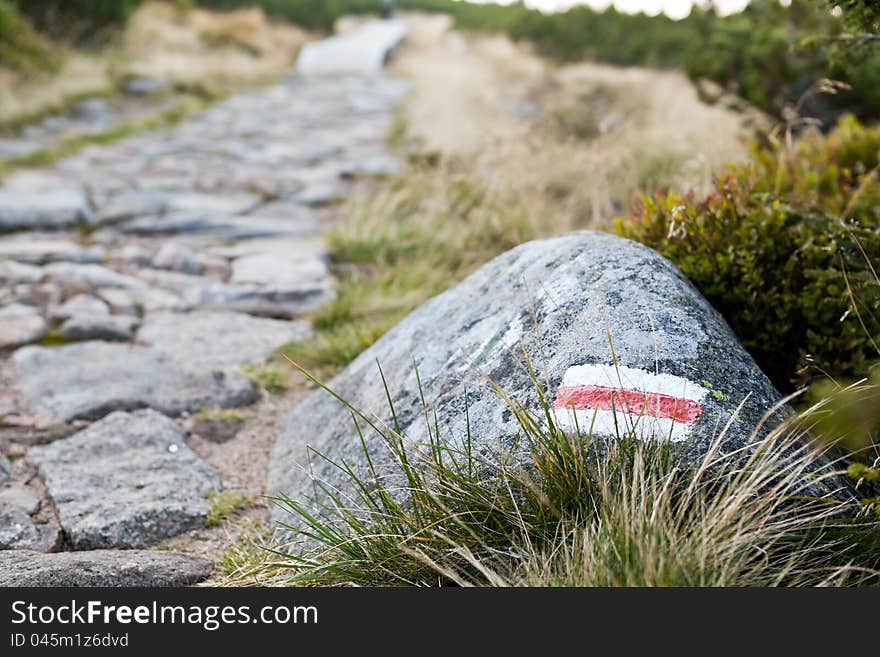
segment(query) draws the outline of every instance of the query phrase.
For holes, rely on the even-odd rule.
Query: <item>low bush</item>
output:
[[[18,12],[14,6],[4,1],[0,0],[0,66],[24,73],[47,72],[53,72],[57,70],[60,63],[57,55],[46,41],[42,39],[24,17]]]
[[[90,41],[103,40],[115,29],[123,26],[143,0],[17,0],[13,0],[20,12],[28,18],[39,31],[48,35],[70,41]]]
[[[867,128],[848,117],[827,137],[815,136],[803,139],[792,148],[766,146],[756,150],[753,165],[733,170],[718,179],[713,193],[706,197],[662,191],[642,199],[629,219],[615,221],[618,233],[651,246],[675,262],[727,321],[777,386],[786,390],[821,375],[844,379],[865,376],[880,357],[880,280],[876,266],[880,261],[880,182],[877,175],[880,129]]]

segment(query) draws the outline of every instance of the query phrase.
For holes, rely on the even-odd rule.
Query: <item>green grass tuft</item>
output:
[[[288,390],[292,384],[289,369],[282,364],[277,362],[268,362],[268,363],[249,365],[242,368],[243,373],[263,389],[272,394],[279,394]]]
[[[230,517],[246,509],[253,504],[253,498],[249,495],[240,491],[228,490],[230,491],[211,491],[208,496],[210,507],[204,523],[206,527],[213,527],[221,525]]]
[[[265,566],[277,582],[302,585],[474,585],[729,586],[852,585],[880,583],[880,523],[867,516],[858,504],[805,496],[806,489],[819,475],[810,468],[823,449],[810,447],[801,428],[785,425],[743,450],[724,454],[720,434],[701,463],[683,462],[665,442],[643,443],[626,434],[611,442],[594,443],[588,431],[569,436],[557,428],[548,404],[535,416],[496,387],[496,391],[519,422],[523,444],[528,446],[530,465],[498,455],[472,454],[470,431],[453,445],[431,419],[431,409],[424,405],[425,426],[417,441],[400,434],[399,427],[382,426],[322,385],[348,407],[355,421],[353,431],[367,450],[364,431],[379,437],[400,476],[379,475],[371,466],[376,453],[365,452],[369,466],[363,472],[329,459],[349,483],[344,493],[315,480],[315,496],[296,500],[282,494],[276,501],[291,512],[291,521],[283,526],[303,539],[299,547],[279,547]]]

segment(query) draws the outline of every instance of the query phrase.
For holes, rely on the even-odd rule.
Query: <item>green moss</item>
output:
[[[0,66],[28,74],[57,72],[60,66],[61,60],[58,52],[34,30],[30,24],[13,5],[0,0]]]
[[[63,334],[59,330],[54,330],[48,332],[39,343],[40,346],[51,347],[60,346],[72,342]]]
[[[208,496],[210,507],[204,523],[206,527],[212,527],[220,525],[230,517],[242,511],[251,506],[253,502],[253,498],[249,495],[240,491],[212,491]]]
[[[291,387],[291,378],[289,368],[282,363],[274,362],[246,366],[242,369],[243,373],[247,376],[255,383],[268,392],[274,394],[279,394],[284,392]]]
[[[244,412],[239,409],[231,408],[217,409],[219,408],[211,408],[209,409],[203,409],[197,413],[196,417],[201,417],[242,424],[246,421],[248,416]]]

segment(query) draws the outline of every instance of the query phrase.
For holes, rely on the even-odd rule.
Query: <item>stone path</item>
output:
[[[306,45],[300,53],[297,66],[301,74],[309,76],[346,73],[375,74],[381,71],[389,54],[396,48],[406,34],[406,24],[400,20],[387,20],[369,23],[354,32]]]
[[[112,572],[121,572],[119,582],[187,582],[207,575],[204,565],[182,557],[150,560],[134,574],[118,565],[134,561],[112,550],[149,547],[204,523],[209,507],[207,493],[223,488],[222,476],[191,449],[178,417],[207,408],[236,408],[256,402],[262,393],[241,367],[266,361],[278,347],[311,335],[306,316],[334,296],[321,235],[338,201],[349,194],[360,178],[394,173],[402,166],[384,146],[394,110],[409,88],[407,82],[381,73],[381,63],[403,34],[402,23],[372,24],[315,49],[312,62],[346,51],[376,63],[356,71],[327,65],[325,74],[292,75],[278,85],[228,98],[177,127],[88,148],[50,168],[17,172],[0,183],[0,550],[21,550],[4,554],[2,571],[21,571],[23,579],[7,578],[3,583],[68,581],[58,573],[81,562],[37,553],[96,549],[85,561],[95,576],[70,581],[113,583]]]
[[[128,124],[158,117],[162,113],[179,108],[179,98],[175,97],[167,82],[152,78],[132,78],[127,80],[115,97],[96,96],[82,99],[65,112],[51,114],[20,128],[0,132],[0,162],[30,156],[40,151],[51,150],[57,147],[66,139],[104,133]]]

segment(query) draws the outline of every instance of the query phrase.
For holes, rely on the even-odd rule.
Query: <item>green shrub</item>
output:
[[[225,10],[257,6],[261,8],[269,15],[280,17],[312,30],[331,31],[336,20],[346,13],[356,14],[379,11],[381,4],[378,0],[198,0],[199,5],[214,9]]]
[[[51,72],[57,70],[59,63],[57,56],[46,42],[38,35],[27,21],[21,15],[14,6],[0,0],[0,65],[18,71],[26,73],[43,72]]]
[[[880,188],[876,170],[880,148],[880,129],[865,128],[849,117],[827,137],[806,138],[792,150],[766,147],[757,150],[754,165],[733,170],[717,181],[714,192],[701,200],[691,193],[660,192],[642,200],[629,220],[615,220],[618,233],[653,247],[676,263],[728,322],[774,383],[785,390],[819,375],[847,378],[864,376],[880,356],[880,284],[875,267],[880,260]]]
[[[142,0],[19,0],[16,4],[20,12],[27,17],[40,32],[73,41],[92,41],[102,39],[114,29],[124,25],[140,4]]]

